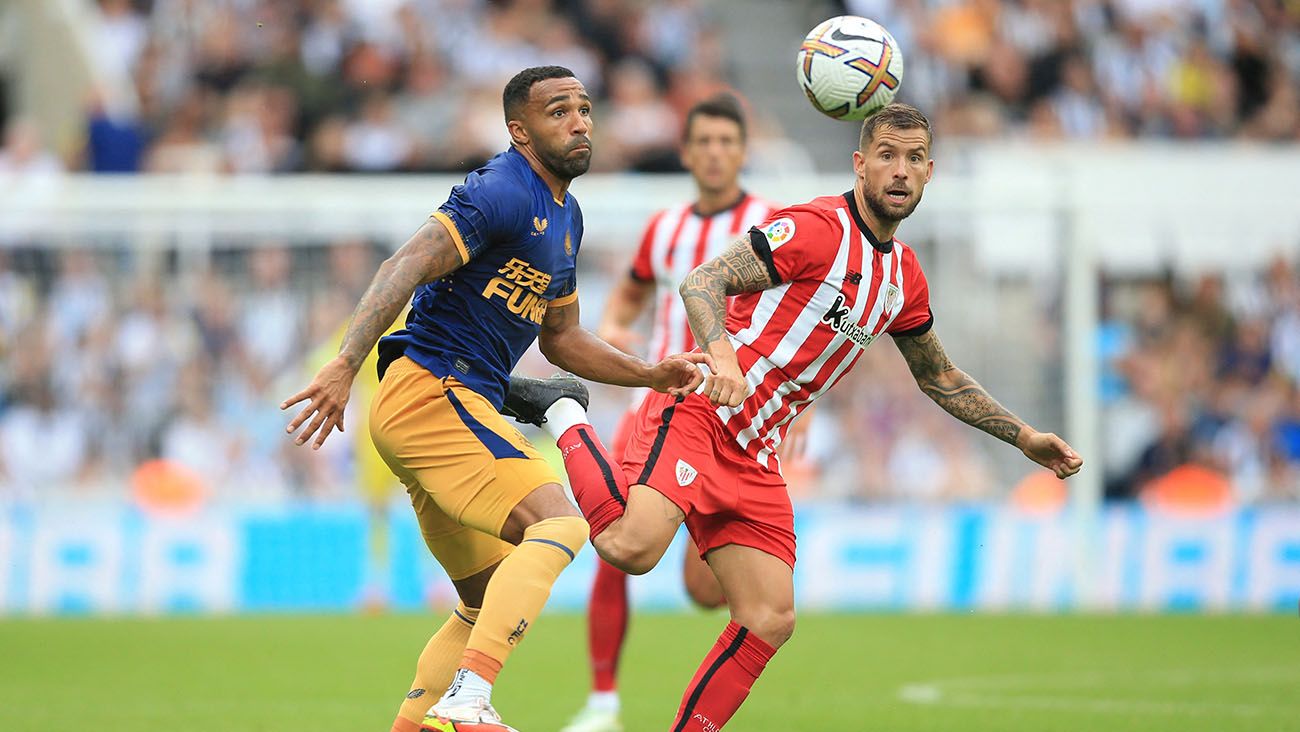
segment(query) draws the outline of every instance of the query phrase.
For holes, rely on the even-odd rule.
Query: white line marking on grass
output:
[[[1300,676],[1300,666],[1232,670],[1193,669],[1000,675],[979,677],[962,677],[908,684],[899,688],[897,696],[901,701],[919,705],[1060,710],[1067,709],[1112,713],[1167,715],[1185,715],[1203,713],[1218,713],[1250,717],[1280,713],[1293,714],[1294,708],[1269,704],[1143,700],[1104,698],[1084,698],[1041,694],[1011,695],[996,692],[1027,690],[1042,686],[1093,687],[1123,679],[1131,679],[1139,683],[1169,686],[1199,682],[1212,682],[1216,684],[1251,684],[1270,681],[1288,681]]]

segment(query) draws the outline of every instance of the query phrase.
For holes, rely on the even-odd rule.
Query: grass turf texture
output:
[[[1292,617],[1113,617],[804,615],[792,641],[775,659],[728,730],[781,730],[998,731],[1215,732],[1300,730],[1300,621]],[[75,728],[125,732],[222,731],[386,732],[408,684],[416,655],[442,618],[431,616],[296,616],[147,620],[12,620],[0,622],[0,731],[17,732]],[[662,732],[668,728],[686,682],[725,622],[723,614],[637,615],[623,661],[624,708],[627,732]],[[578,616],[543,616],[504,671],[494,700],[508,722],[526,732],[553,732],[578,708],[588,690],[584,624]]]

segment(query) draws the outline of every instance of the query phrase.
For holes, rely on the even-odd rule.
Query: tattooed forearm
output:
[[[947,412],[962,421],[980,429],[1012,445],[1016,445],[1025,423],[1001,405],[969,375],[954,366],[946,354],[936,334],[930,331],[920,336],[896,338],[896,342],[921,390]]]
[[[416,287],[449,274],[462,264],[461,257],[447,229],[440,222],[431,219],[424,224],[396,253],[382,264],[356,308],[341,343],[339,354],[354,368],[358,368],[380,337],[392,324],[410,299]]]
[[[953,385],[933,383],[921,384],[922,390],[941,407],[955,417],[1015,446],[1025,423],[1003,407],[973,379],[956,368],[948,381]]]
[[[707,350],[709,345],[725,337],[725,319],[728,296],[770,288],[773,284],[766,265],[758,258],[747,237],[738,240],[719,256],[699,266],[688,275],[679,288],[693,333],[701,348]]]

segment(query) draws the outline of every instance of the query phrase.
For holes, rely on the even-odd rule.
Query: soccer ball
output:
[[[838,16],[822,22],[806,36],[797,55],[797,76],[799,83],[812,105],[821,112],[836,119],[860,120],[892,101],[901,83],[904,64],[902,54],[896,41],[882,26],[871,20],[855,16]]]

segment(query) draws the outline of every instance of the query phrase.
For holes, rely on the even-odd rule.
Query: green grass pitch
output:
[[[1300,621],[1293,617],[880,615],[808,615],[802,616],[795,636],[769,667],[728,731],[881,730],[891,732],[1098,732],[1300,732]],[[415,657],[441,617],[282,616],[141,620],[10,620],[0,622],[0,731],[27,732],[73,729],[107,732],[386,732],[409,681]],[[668,727],[686,681],[726,620],[721,614],[636,615],[623,661],[623,693],[627,732],[664,732]],[[507,721],[525,732],[554,732],[580,704],[587,690],[585,631],[580,616],[545,615],[500,678],[495,702]]]

